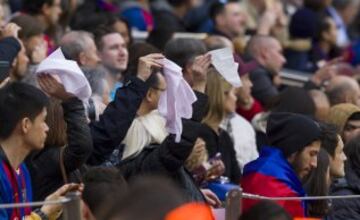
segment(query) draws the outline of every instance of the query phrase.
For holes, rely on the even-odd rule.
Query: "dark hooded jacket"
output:
[[[331,189],[331,195],[335,196],[354,195],[360,195],[360,173],[359,168],[355,168],[348,163],[345,167],[345,171],[346,173],[345,177],[335,181]],[[328,217],[329,220],[356,220],[360,219],[360,199],[338,199],[332,201],[331,210]]]

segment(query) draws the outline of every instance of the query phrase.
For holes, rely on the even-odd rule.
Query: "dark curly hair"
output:
[[[335,155],[335,151],[338,144],[339,140],[338,130],[336,126],[332,124],[322,123],[320,124],[321,134],[321,138],[320,136],[321,143],[321,147],[327,151],[331,157],[334,157]]]
[[[23,0],[23,10],[27,13],[31,15],[34,15],[41,14],[41,10],[44,5],[46,4],[50,6],[53,5],[55,0]]]

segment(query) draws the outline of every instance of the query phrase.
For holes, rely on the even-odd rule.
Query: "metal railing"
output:
[[[257,195],[256,194],[244,193],[241,188],[236,188],[238,189],[233,189],[228,192],[226,197],[225,212],[225,220],[238,220],[242,213],[242,199],[266,200],[275,201],[303,200],[323,200],[346,199],[359,199],[360,195],[331,196],[317,196],[295,197],[272,197]],[[38,207],[49,204],[63,204],[62,220],[81,220],[81,197],[79,192],[72,192],[67,194],[65,198],[57,200],[51,201],[34,202],[26,203],[4,204],[0,204],[0,209],[18,208],[29,207]]]
[[[63,206],[62,220],[81,220],[81,194],[78,192],[70,192],[64,198],[57,200],[48,201],[34,202],[22,203],[4,204],[0,204],[0,209],[25,208],[23,207],[40,207],[44,205],[47,205],[62,204]]]
[[[242,201],[243,193],[241,189],[231,189],[227,194],[226,199],[225,216],[225,220],[238,220],[241,215],[242,205]]]
[[[282,84],[285,85],[290,86],[303,87],[305,83],[309,80],[312,75],[308,73],[302,72],[297,71],[288,69],[284,69],[280,72],[280,76],[282,80]]]
[[[272,197],[257,195],[256,194],[244,193],[241,188],[236,188],[238,189],[232,189],[232,190],[228,192],[226,199],[225,218],[225,220],[238,220],[242,213],[241,214],[242,208],[242,199],[264,200],[275,201],[290,201],[299,200],[303,201],[316,200],[325,200],[348,199],[360,199],[360,195],[354,195],[332,196],[316,196],[294,197]]]

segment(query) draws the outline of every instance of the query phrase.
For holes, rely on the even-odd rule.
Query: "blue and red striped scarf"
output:
[[[3,152],[0,152],[0,204],[9,203],[17,203],[32,202],[32,191],[30,175],[26,166],[23,162],[16,171],[12,168]],[[5,219],[9,220],[22,219],[26,216],[31,214],[31,207],[24,208],[16,208],[4,210],[0,210],[0,218],[1,220]]]

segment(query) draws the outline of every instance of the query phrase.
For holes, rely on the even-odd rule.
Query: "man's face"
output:
[[[344,127],[343,135],[342,136],[344,140],[345,143],[347,143],[353,138],[359,134],[360,134],[360,120],[348,120]]]
[[[265,67],[271,71],[272,71],[277,74],[279,73],[286,61],[286,60],[282,53],[282,48],[280,44],[277,40],[273,39],[269,44],[266,49],[264,49],[263,53],[263,57],[265,65]]]
[[[291,160],[289,161],[293,166],[295,171],[300,179],[302,180],[309,174],[311,170],[317,167],[317,157],[319,153],[320,149],[321,143],[320,141],[314,141],[300,152],[295,154]]]
[[[331,177],[339,178],[345,176],[344,163],[347,158],[343,150],[344,146],[344,144],[340,136],[338,136],[339,142],[338,140],[338,144],[335,150],[334,156],[330,156],[330,173]]]
[[[100,60],[96,46],[93,39],[90,38],[86,41],[88,41],[87,46],[87,48],[84,54],[84,60],[82,61],[82,65],[87,67],[94,68],[99,64]]]
[[[225,27],[233,36],[238,36],[244,33],[245,22],[246,18],[244,14],[241,10],[240,4],[236,2],[237,3],[230,3],[226,4],[225,9],[224,17]]]
[[[99,52],[99,56],[103,64],[103,65],[112,70],[122,72],[127,69],[128,61],[128,52],[125,41],[124,40],[122,36],[118,33],[110,33],[112,34],[105,35],[102,39],[103,47]]]
[[[26,128],[22,128],[25,135],[25,140],[26,144],[31,148],[28,150],[41,150],[44,146],[47,135],[49,128],[45,121],[47,115],[47,111],[45,107],[42,112],[33,120],[28,119],[26,123]]]
[[[45,5],[45,10],[44,8],[43,13],[47,19],[48,23],[51,25],[56,25],[59,20],[60,16],[62,12],[61,4],[61,0],[54,0],[53,4],[51,5]]]

